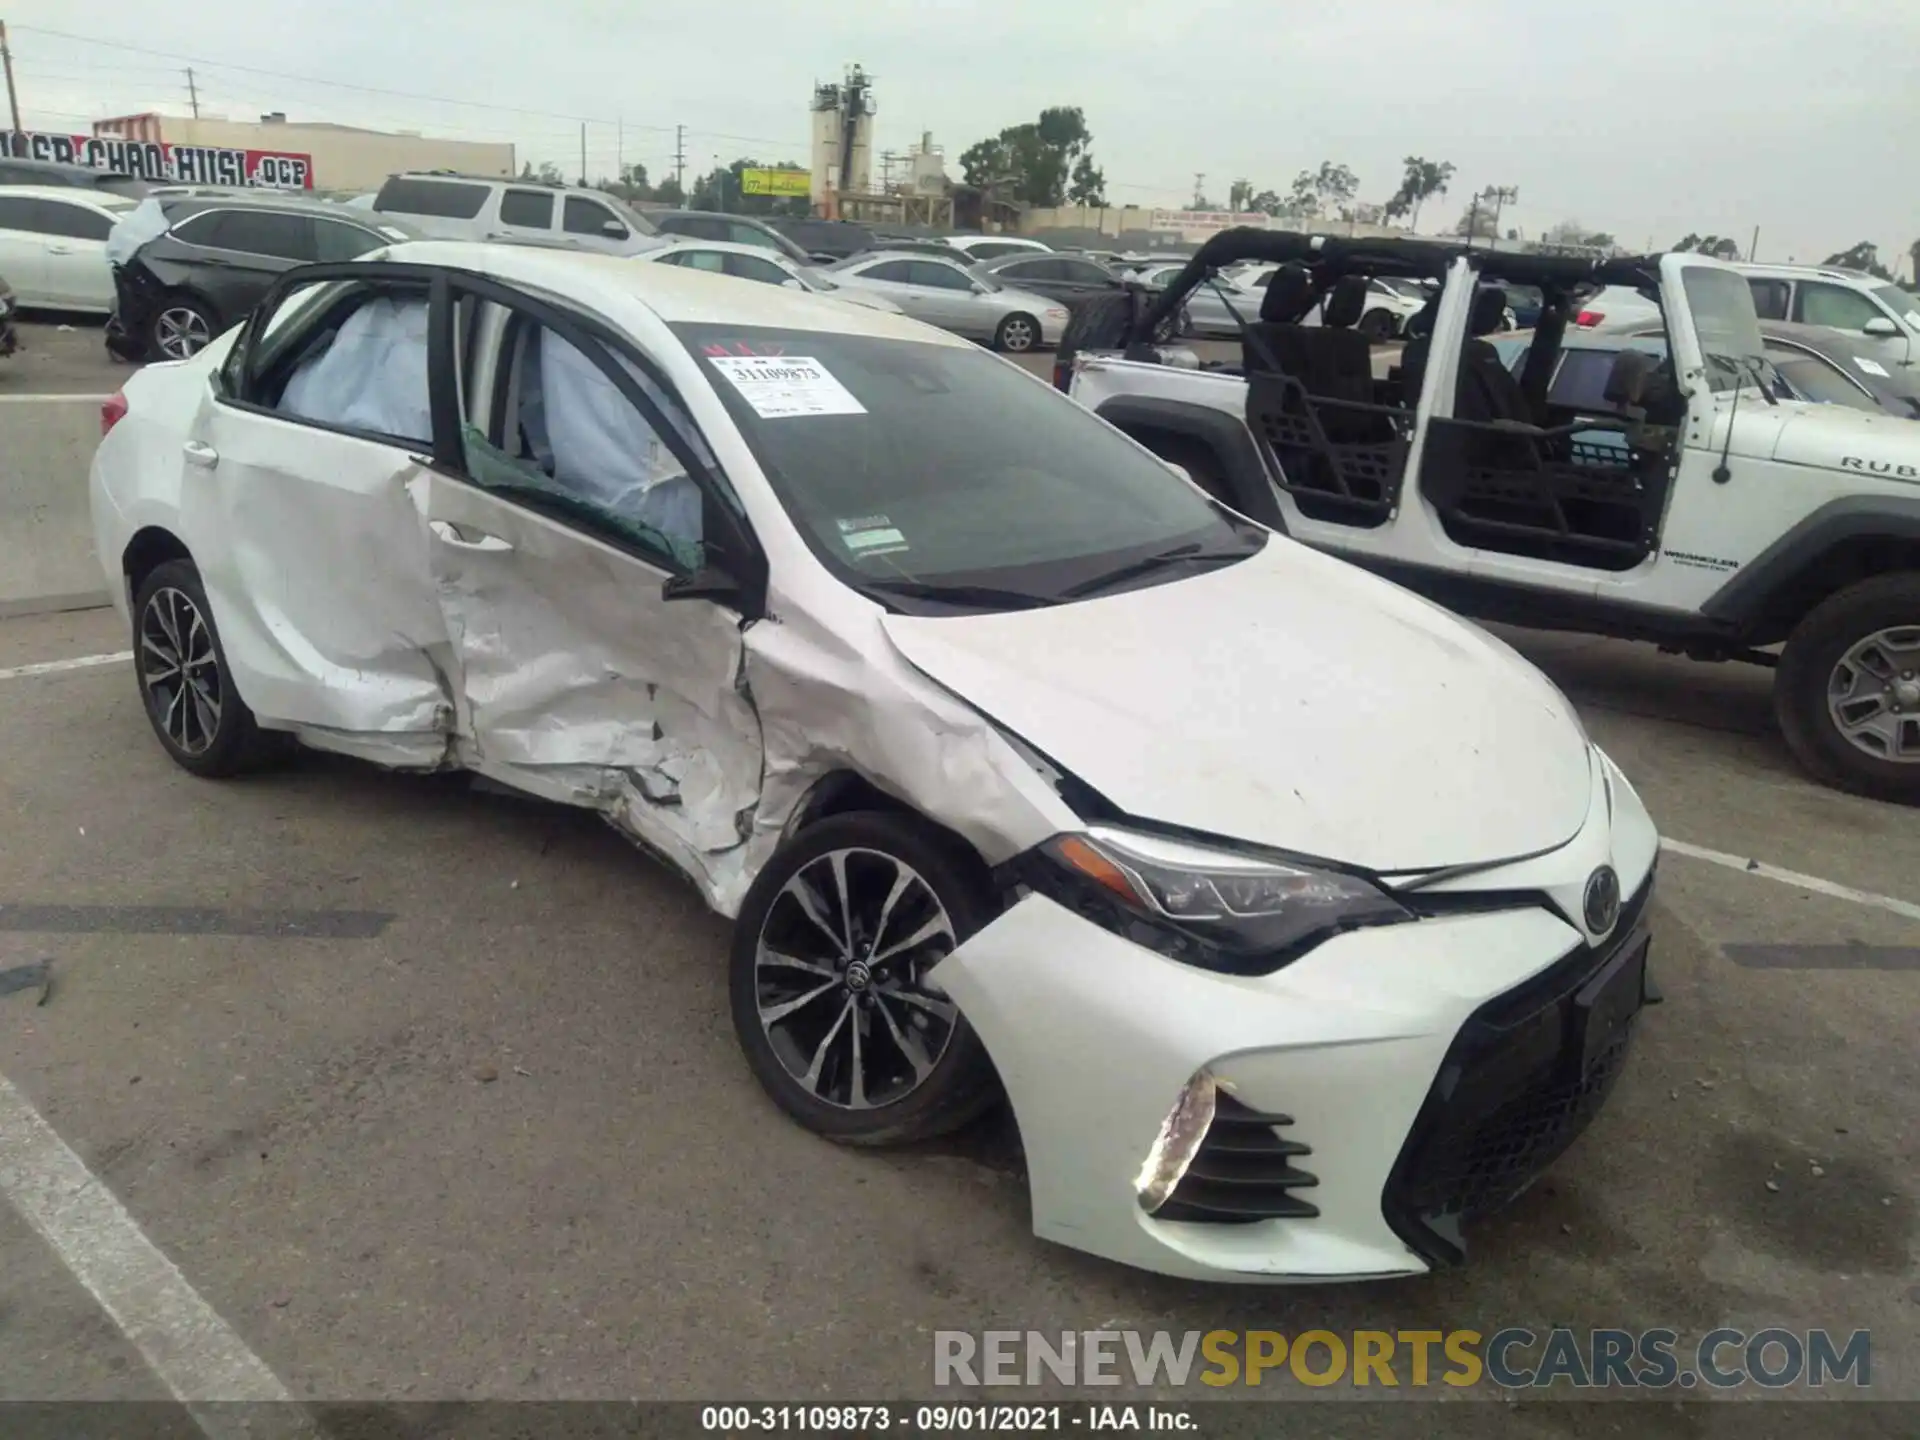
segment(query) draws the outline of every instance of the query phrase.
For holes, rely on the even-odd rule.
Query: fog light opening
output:
[[[1185,1175],[1206,1136],[1214,1118],[1219,1084],[1210,1072],[1202,1068],[1186,1083],[1162,1124],[1134,1183],[1141,1208],[1151,1215],[1166,1203]]]

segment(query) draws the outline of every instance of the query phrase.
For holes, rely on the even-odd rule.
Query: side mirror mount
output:
[[[702,599],[738,608],[744,603],[744,590],[731,574],[709,562],[690,574],[670,576],[663,584],[661,593],[663,601]]]
[[[811,258],[815,264],[830,265],[836,263],[842,257],[826,252],[817,252],[811,252]]]
[[[783,288],[795,290],[805,290],[806,288],[799,279],[790,276],[781,282]]]
[[[1163,462],[1168,470],[1186,482],[1193,483],[1191,473],[1182,465],[1170,461]]]
[[[1895,338],[1900,334],[1899,328],[1893,320],[1885,316],[1876,316],[1864,322],[1862,333],[1870,337],[1881,338]]]
[[[601,232],[605,237],[613,239],[623,239],[628,237],[629,232],[627,227],[619,221],[610,219],[602,223]]]

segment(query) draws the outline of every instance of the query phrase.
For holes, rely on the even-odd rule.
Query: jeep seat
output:
[[[1511,421],[1537,425],[1538,421],[1517,377],[1485,336],[1500,330],[1508,303],[1504,290],[1490,286],[1476,292],[1470,316],[1470,334],[1461,356],[1454,418],[1484,422]]]
[[[1248,327],[1243,342],[1243,365],[1247,374],[1277,371],[1305,382],[1310,368],[1308,330],[1300,322],[1314,303],[1315,288],[1310,272],[1298,265],[1286,265],[1274,273],[1264,291],[1258,321]]]

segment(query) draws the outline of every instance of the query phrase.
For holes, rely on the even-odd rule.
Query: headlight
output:
[[[1047,318],[1061,320],[1065,320],[1069,318],[1069,313],[1066,309],[1060,308],[1050,308],[1045,313]]]
[[[1084,832],[1058,835],[1034,852],[1047,864],[1028,868],[1025,877],[1033,887],[1126,937],[1184,962],[1233,973],[1269,973],[1331,934],[1354,927],[1411,920],[1414,915],[1369,881],[1350,874],[1107,827],[1095,827]]]

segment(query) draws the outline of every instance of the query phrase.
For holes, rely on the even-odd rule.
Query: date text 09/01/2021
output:
[[[727,1435],[785,1431],[848,1434],[901,1433],[981,1433],[1103,1431],[1193,1432],[1198,1428],[1190,1413],[1178,1407],[1127,1404],[1075,1405],[904,1405],[817,1405],[707,1406],[701,1412],[702,1429]]]

